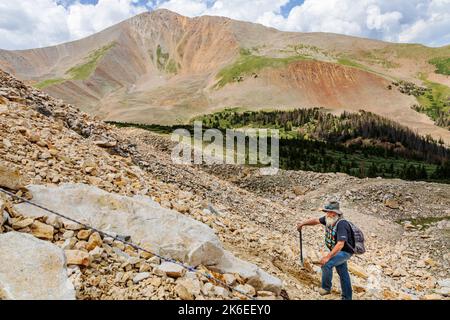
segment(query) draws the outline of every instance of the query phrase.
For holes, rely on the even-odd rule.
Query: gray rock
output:
[[[256,291],[254,287],[248,284],[244,284],[246,285],[238,285],[234,288],[239,292],[250,296],[254,296],[256,295]]]
[[[11,232],[0,235],[0,278],[0,295],[3,299],[16,300],[75,300],[75,291],[73,285],[68,278],[65,260],[64,251],[56,246],[48,242],[40,240],[28,234]]]
[[[442,279],[437,281],[438,285],[441,287],[443,287],[450,288],[450,278],[446,279]]]
[[[144,280],[149,278],[152,275],[148,272],[141,272],[143,273],[139,273],[133,278],[133,282],[136,284]]]
[[[216,286],[215,285],[214,290],[215,295],[221,298],[228,298],[229,296],[229,291],[222,287]]]
[[[450,296],[450,287],[442,287],[444,288],[437,289],[436,288],[435,293],[442,295],[448,297],[446,296]]]
[[[214,286],[212,283],[208,282],[204,284],[201,290],[202,293],[206,296],[210,296],[213,290]]]

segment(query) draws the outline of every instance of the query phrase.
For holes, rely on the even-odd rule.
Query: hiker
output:
[[[311,219],[298,224],[297,228],[300,232],[303,226],[311,226],[321,224],[326,226],[325,242],[330,252],[321,259],[320,263],[322,267],[322,286],[319,290],[319,294],[323,296],[331,293],[333,272],[335,267],[340,279],[343,300],[352,300],[352,288],[350,276],[348,271],[347,262],[354,254],[355,242],[351,223],[343,219],[343,214],[340,210],[340,206],[338,202],[334,201],[326,204],[321,211],[327,212],[325,216],[318,219]]]

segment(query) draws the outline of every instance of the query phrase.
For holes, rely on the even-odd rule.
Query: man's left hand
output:
[[[324,266],[330,259],[330,257],[326,256],[324,256],[320,261],[321,266]]]

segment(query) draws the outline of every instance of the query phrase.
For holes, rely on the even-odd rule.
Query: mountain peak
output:
[[[165,15],[169,15],[182,16],[182,15],[168,9],[164,8],[160,8],[150,11],[149,12],[149,13],[154,14]]]
[[[134,20],[139,19],[155,18],[156,17],[168,19],[178,17],[185,17],[182,15],[167,9],[161,8],[162,9],[157,9],[149,11],[146,11],[132,17],[126,20],[125,21],[125,22]]]
[[[215,16],[189,18],[166,9],[146,12],[87,38],[53,47],[17,52],[0,52],[0,67],[62,99],[107,120],[164,124],[184,122],[213,110],[235,106],[252,109],[266,108],[321,107],[337,110],[357,111],[361,109],[379,114],[416,129],[420,132],[450,142],[450,131],[435,126],[431,120],[411,108],[417,101],[413,95],[408,95],[392,85],[392,81],[399,78],[417,86],[421,83],[416,74],[432,71],[428,62],[431,58],[445,56],[445,49],[416,47],[406,50],[404,45],[397,45],[384,42],[333,34],[284,32],[256,24]]]

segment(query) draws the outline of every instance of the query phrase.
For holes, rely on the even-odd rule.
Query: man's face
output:
[[[331,219],[336,217],[337,215],[335,212],[329,211],[327,213],[326,211],[326,215],[328,218],[332,218]]]
[[[327,226],[332,226],[337,222],[338,218],[338,217],[337,213],[329,211],[330,212],[326,212],[326,222]]]

